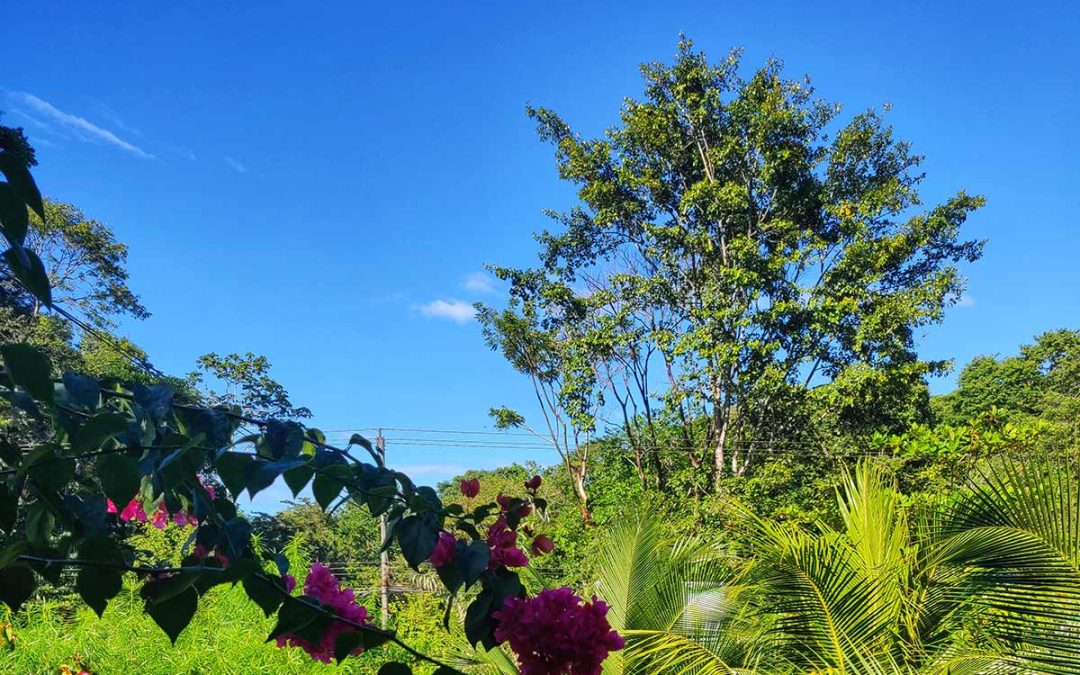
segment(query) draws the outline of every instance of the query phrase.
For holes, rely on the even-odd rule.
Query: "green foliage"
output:
[[[576,185],[579,203],[564,213],[550,213],[558,228],[539,234],[541,266],[537,269],[492,268],[511,288],[506,309],[480,308],[478,315],[490,344],[533,380],[550,418],[587,432],[607,401],[636,451],[639,472],[665,483],[656,427],[665,419],[680,426],[679,444],[713,469],[716,479],[746,471],[758,445],[785,435],[802,417],[790,415],[813,383],[833,381],[836,395],[851,400],[850,412],[869,412],[856,402],[905,401],[882,420],[850,419],[848,424],[886,423],[893,430],[913,415],[911,401],[925,395],[924,374],[941,372],[945,364],[919,361],[914,338],[917,328],[937,322],[963,289],[957,263],[978,259],[982,245],[960,238],[960,227],[983,200],[960,192],[943,203],[920,210],[921,161],[876,112],[865,112],[838,126],[838,107],[817,99],[807,81],[786,80],[776,60],[743,78],[735,51],[715,65],[683,39],[673,64],[643,65],[644,98],[627,100],[618,124],[597,140],[581,138],[553,110],[529,108],[541,138],[554,144],[560,177]]]

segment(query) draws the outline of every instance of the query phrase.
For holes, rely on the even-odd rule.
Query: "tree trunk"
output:
[[[727,415],[724,415],[720,427],[714,452],[715,468],[714,489],[720,490],[721,481],[724,476],[726,463],[725,458],[726,440],[727,442],[729,424]]]
[[[588,522],[592,519],[588,507],[588,496],[585,487],[585,474],[584,470],[576,470],[572,472],[572,477],[574,485],[574,490],[579,503],[581,517],[583,522]]]

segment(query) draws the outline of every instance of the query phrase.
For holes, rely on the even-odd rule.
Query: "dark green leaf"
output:
[[[47,491],[56,492],[66,485],[74,478],[75,470],[75,459],[60,457],[55,446],[47,446],[40,454],[36,453],[28,468],[28,474],[37,486]]]
[[[0,354],[3,358],[5,366],[13,382],[23,388],[36,400],[51,404],[53,400],[54,388],[51,378],[51,365],[49,359],[37,349],[26,343],[13,343],[0,346]]]
[[[437,543],[439,531],[429,514],[425,513],[406,517],[397,524],[396,531],[398,542],[407,563],[415,569],[423,562],[429,558]]]
[[[65,403],[70,406],[89,411],[95,410],[99,407],[101,398],[100,383],[92,377],[68,372],[63,375]]]
[[[25,200],[6,182],[0,182],[0,223],[3,227],[4,235],[12,245],[23,244],[28,227],[28,212]]]
[[[37,585],[36,577],[31,569],[24,565],[18,564],[0,569],[0,601],[8,605],[12,612],[16,612],[21,606],[33,593]]]
[[[238,558],[242,556],[246,550],[250,542],[251,536],[251,525],[244,518],[234,518],[225,523],[224,529],[227,540],[229,544],[229,555],[233,558]]]
[[[23,541],[16,541],[0,550],[0,569],[5,568],[11,564],[21,555],[26,551],[27,546],[27,542]]]
[[[443,665],[436,668],[432,675],[466,675],[461,671],[457,670],[448,666]]]
[[[106,440],[127,430],[131,423],[125,415],[117,413],[107,412],[98,414],[82,423],[76,432],[73,441],[74,448],[82,453],[99,449]]]
[[[299,634],[307,627],[317,622],[324,614],[308,603],[318,604],[316,599],[300,595],[301,599],[286,597],[279,610],[277,623],[267,639],[269,641],[285,634]]]
[[[22,284],[45,306],[52,306],[51,289],[48,275],[43,263],[34,251],[20,247],[19,248],[11,247],[3,255],[11,270]]]
[[[273,484],[284,472],[305,465],[308,460],[296,459],[284,459],[272,462],[255,460],[248,464],[245,470],[246,487],[250,496],[254,497],[257,493]]]
[[[153,601],[147,600],[145,610],[155,622],[169,637],[173,645],[179,635],[189,624],[197,609],[199,596],[195,588],[189,585],[178,593],[160,601]]]
[[[390,634],[372,630],[368,631],[357,630],[340,633],[335,641],[335,658],[339,664],[358,648],[367,651],[378,647],[389,641]]]
[[[18,445],[8,438],[0,438],[0,459],[10,467],[17,468],[22,464],[23,454]]]
[[[255,460],[249,455],[232,452],[224,452],[215,461],[215,466],[223,484],[234,497],[239,497],[240,493],[246,488],[247,467]]]
[[[493,609],[494,593],[490,590],[483,590],[467,608],[464,624],[464,631],[469,644],[475,647],[477,643],[483,643],[487,649],[489,644],[494,641],[494,635],[495,621],[491,616]]]
[[[341,464],[334,464],[320,469],[315,476],[312,486],[312,490],[316,500],[324,510],[341,494],[346,482],[352,479],[352,474],[348,466]]]
[[[458,568],[465,584],[468,588],[474,584],[488,567],[490,558],[490,550],[485,540],[474,541],[467,546],[459,546],[454,563]]]
[[[135,402],[150,415],[154,422],[159,424],[166,420],[172,409],[173,389],[169,384],[160,383],[149,387],[137,383],[132,389]]]
[[[281,578],[276,576],[265,578],[253,575],[243,579],[242,584],[245,591],[249,598],[259,606],[267,617],[271,616],[281,605],[284,599],[284,595],[280,589],[284,589]]]
[[[306,486],[314,474],[314,469],[309,465],[303,465],[287,471],[283,473],[284,480],[292,492],[295,498]]]
[[[76,589],[86,604],[93,609],[100,618],[105,610],[109,600],[117,595],[122,588],[122,573],[116,570],[88,567],[84,567],[79,570],[76,582]]]
[[[42,501],[37,501],[29,507],[25,529],[27,538],[32,546],[39,548],[47,547],[55,522],[54,516]]]
[[[10,533],[17,519],[18,501],[18,496],[10,486],[5,482],[0,482],[0,529],[5,533]]]
[[[118,509],[123,509],[139,490],[141,479],[138,468],[137,462],[133,459],[120,454],[107,454],[99,456],[96,462],[96,472],[105,494],[114,503]]]
[[[11,152],[0,153],[0,170],[7,178],[11,188],[18,197],[36,213],[44,221],[45,215],[42,197],[26,163]]]
[[[412,671],[410,667],[400,662],[388,662],[383,664],[378,671],[378,675],[412,675]]]

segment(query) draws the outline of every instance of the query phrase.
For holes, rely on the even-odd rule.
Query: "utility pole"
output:
[[[388,549],[384,546],[380,554],[380,591],[381,595],[380,614],[380,624],[383,629],[388,628],[389,607],[390,567]],[[384,466],[386,457],[385,440],[379,427],[376,434],[375,444],[377,452]],[[386,514],[382,513],[380,517],[380,545],[386,541],[388,524]]]

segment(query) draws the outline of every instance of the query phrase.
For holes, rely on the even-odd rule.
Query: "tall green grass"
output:
[[[194,675],[243,673],[308,674],[374,674],[386,660],[399,660],[410,663],[419,674],[430,670],[413,662],[404,651],[394,645],[346,660],[341,666],[317,663],[301,650],[292,648],[280,649],[265,640],[274,626],[274,617],[267,619],[247,597],[241,587],[217,586],[204,597],[193,620],[174,645],[143,611],[136,587],[128,587],[112,601],[101,620],[88,607],[47,600],[33,602],[13,617],[16,638],[13,649],[0,650],[0,673],[57,674],[61,664],[79,664],[96,675]],[[401,637],[425,653],[441,653],[447,636],[441,628],[439,602],[436,597],[419,595],[403,599],[397,607],[402,616]]]

